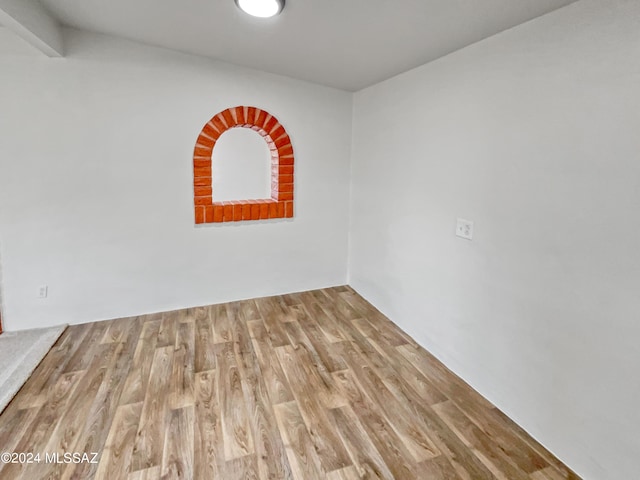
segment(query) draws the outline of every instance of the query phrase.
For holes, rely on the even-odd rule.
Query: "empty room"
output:
[[[396,480],[633,480],[640,473],[640,0],[0,0],[0,479]]]

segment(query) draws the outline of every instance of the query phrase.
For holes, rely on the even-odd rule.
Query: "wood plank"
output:
[[[458,398],[463,400],[467,403],[476,405],[489,409],[494,407],[487,400],[447,368],[432,355],[420,347],[415,347],[408,345],[401,345],[397,347],[397,351],[402,355],[413,365],[435,386],[450,399]]]
[[[345,369],[346,367],[343,359],[332,347],[332,345],[323,334],[320,328],[315,320],[309,316],[306,310],[300,306],[296,315],[296,319],[318,356],[329,372],[333,372]]]
[[[229,318],[228,317],[226,305],[215,305],[210,307],[210,316],[214,332],[214,343],[224,343],[232,341],[232,334],[230,330]]]
[[[173,365],[171,377],[169,404],[169,409],[180,409],[185,407],[194,405],[194,397],[195,367],[194,363],[195,351],[195,327],[194,322],[180,322],[177,327],[175,349],[173,353]]]
[[[195,340],[195,351],[194,368],[196,373],[215,369],[215,355],[213,347],[215,339],[211,317],[211,313],[210,309],[205,309],[206,315],[201,318],[197,318],[195,322],[196,333]]]
[[[247,324],[247,315],[252,316],[254,312],[249,308],[247,311],[247,302],[234,302],[228,305],[228,310],[230,312],[230,328],[234,349],[236,356],[253,351],[253,347],[251,341],[251,336]]]
[[[101,452],[99,464],[0,464],[0,478],[23,479],[111,478],[118,479],[220,478],[228,480],[381,478],[467,480],[550,480],[579,478],[543,447],[409,337],[348,286],[327,289],[69,327],[0,417],[0,446],[18,452]]]
[[[177,324],[177,320],[180,315],[180,311],[174,311],[162,316],[161,323],[156,344],[157,348],[167,347],[175,345],[175,341]]]
[[[58,381],[70,361],[76,354],[78,350],[84,348],[84,340],[91,327],[90,323],[67,328],[38,366],[37,373],[32,375],[21,388],[19,393],[5,409],[2,415],[12,415],[13,409],[22,409],[42,406],[49,397],[51,390]]]
[[[226,462],[224,473],[222,478],[227,479],[234,479],[259,480],[259,476],[256,464],[256,459],[254,455],[247,455],[249,456],[240,457]]]
[[[355,378],[351,371],[338,372],[334,375],[350,402],[350,406],[357,416],[371,441],[382,457],[385,463],[395,478],[417,479],[419,476],[413,456],[407,449],[404,443],[373,402],[358,388]]]
[[[218,402],[221,412],[221,420],[225,460],[228,461],[254,453],[254,444],[245,402],[243,400],[242,380],[233,350],[233,343],[227,342],[217,353],[216,383],[218,387]]]
[[[354,465],[359,478],[386,479],[394,480],[394,476],[387,466],[356,415],[349,406],[330,410],[334,423],[348,451]]]
[[[382,313],[355,292],[343,292],[339,294],[340,298],[350,305],[352,308],[358,312],[360,317],[365,318],[374,325],[389,342],[391,344],[395,346],[406,344],[417,346],[417,343],[405,332],[392,322]]]
[[[261,320],[262,318],[255,301],[251,300],[245,300],[239,302],[240,309],[243,313],[244,317],[244,321],[246,322],[254,320]]]
[[[266,329],[262,320],[248,321],[248,327],[252,337],[252,341],[266,388],[272,405],[276,405],[280,403],[292,401],[293,397],[289,384],[267,334]]]
[[[168,427],[165,439],[162,460],[162,467],[161,472],[163,478],[180,479],[194,479],[194,425],[195,421],[194,406],[190,405],[185,407],[172,410],[169,414]]]
[[[267,333],[274,348],[290,344],[283,326],[283,318],[287,318],[288,312],[287,307],[278,302],[272,297],[268,297],[255,300],[256,305],[259,312],[264,323]]]
[[[128,372],[131,366],[130,360],[135,349],[142,326],[140,319],[134,319],[124,335],[117,337],[125,342],[118,345],[112,361],[108,365],[104,378],[85,421],[84,426],[75,447],[77,452],[92,453],[102,453],[110,426],[113,421]],[[95,475],[98,465],[90,462],[68,464],[62,478],[91,478]]]
[[[120,399],[120,404],[135,403],[142,402],[144,399],[155,350],[161,325],[161,319],[143,321],[142,327],[142,331],[139,337],[134,354],[132,364],[126,379],[124,389]]]
[[[305,371],[305,375],[311,387],[317,389],[317,393],[321,398],[324,405],[329,408],[334,408],[343,405],[344,401],[339,391],[335,385],[331,374],[312,343],[302,329],[297,321],[286,323],[285,328],[290,338],[293,348],[297,355],[301,357],[302,365]]]
[[[37,416],[39,411],[39,407],[13,411],[6,417],[7,421],[0,423],[0,444],[2,452],[20,452],[25,450],[20,450],[19,443],[25,433],[33,429],[33,423]],[[8,472],[9,468],[4,469],[7,465],[3,462],[0,462],[0,478],[11,478]]]
[[[101,456],[95,476],[96,480],[126,479],[128,475],[128,467],[130,462],[141,413],[142,411],[142,402],[124,405],[118,407],[109,431],[105,446],[101,453]]]
[[[239,362],[244,396],[250,421],[251,430],[253,435],[255,452],[259,477],[263,479],[272,479],[292,480],[292,473],[280,435],[273,435],[278,430],[274,412],[262,376],[256,356],[252,350],[240,354]]]
[[[139,321],[137,318],[119,318],[121,319],[116,319],[109,322],[100,322],[106,324],[105,332],[101,340],[101,343],[114,343],[123,342],[127,339],[131,329],[131,326],[135,324]]]
[[[569,479],[574,478],[569,475],[561,473],[554,467],[551,466],[535,472],[530,474],[530,480],[565,480]]]
[[[326,480],[358,480],[361,478],[358,474],[354,466],[350,466],[345,468],[327,473]]]
[[[316,388],[310,384],[304,366],[292,346],[285,346],[276,349],[277,356],[287,377],[299,409],[318,453],[324,470],[326,472],[346,467],[350,464],[350,460],[343,444],[329,420],[327,411],[318,398]]]
[[[217,377],[214,371],[197,372],[195,384],[195,400],[194,459],[194,478],[211,479],[220,478],[225,465],[223,439],[220,409],[218,402],[218,392]]]
[[[63,371],[65,373],[67,373],[75,371],[86,370],[93,360],[96,354],[100,350],[92,348],[101,342],[103,337],[109,326],[108,322],[95,322],[97,323],[87,324],[87,333],[83,341],[83,348],[77,349],[73,356],[68,361]]]
[[[106,376],[111,363],[122,347],[122,344],[101,344],[96,346],[96,354],[88,368],[84,370],[77,387],[83,394],[72,397],[71,402],[51,433],[41,452],[63,454],[69,452],[75,452],[79,438]],[[68,465],[61,463],[50,464],[42,463],[29,465],[27,470],[29,478],[43,478],[45,471],[53,478],[61,478]]]
[[[369,352],[367,357],[378,369],[384,375],[384,379],[397,386],[398,384],[395,377],[399,375],[406,384],[410,386],[426,402],[431,405],[446,401],[447,397],[403,356],[398,354],[397,350],[382,337],[378,331],[365,319],[356,319],[351,322],[365,337],[368,343],[372,345],[379,355],[374,354],[371,350],[366,350]]]
[[[129,473],[128,480],[158,480],[161,476],[161,466],[156,466],[148,469],[141,470]]]
[[[527,472],[520,470],[517,466],[500,447],[496,444],[483,432],[450,401],[448,401],[434,406],[433,408],[444,421],[487,467],[498,478],[502,480],[527,480],[528,476]]]
[[[168,397],[166,390],[167,380],[171,374],[172,369],[174,346],[158,347],[154,353],[150,371],[148,384],[145,394],[143,406],[133,454],[130,471],[143,470],[156,466],[161,466],[166,430],[166,426],[168,411],[167,407]]]
[[[315,479],[322,478],[322,474],[323,470],[319,456],[315,446],[310,436],[304,421],[300,413],[296,402],[280,403],[274,406],[274,410],[280,434],[284,444],[288,460],[292,469],[294,479]]]
[[[341,329],[340,326],[340,322],[326,311],[328,310],[313,300],[313,296],[307,295],[302,296],[304,302],[303,304],[308,314],[313,318],[314,318],[317,324],[330,343],[342,342],[349,339]]]
[[[53,431],[58,427],[61,419],[67,412],[67,404],[74,402],[74,393],[84,376],[84,370],[62,374],[51,390],[43,405],[39,409],[35,418],[27,428],[25,424],[25,429],[19,441],[15,447],[15,452],[45,452],[45,447],[50,439]],[[30,472],[38,466],[16,463],[1,465],[2,478],[18,479],[23,478],[39,478],[34,476],[30,476]],[[4,411],[0,419],[6,419]]]
[[[420,471],[423,472],[424,478],[428,478],[434,480],[460,480],[461,478],[446,457],[443,455],[420,463],[419,466]]]

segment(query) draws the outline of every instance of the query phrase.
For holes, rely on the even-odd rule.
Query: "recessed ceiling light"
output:
[[[283,10],[284,6],[285,0],[235,0],[239,8],[246,13],[255,17],[266,18],[276,16]]]

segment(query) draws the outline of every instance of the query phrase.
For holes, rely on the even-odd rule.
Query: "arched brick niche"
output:
[[[286,131],[276,118],[267,112],[255,107],[239,106],[224,110],[213,117],[203,128],[198,138],[194,151],[194,199],[196,224],[269,219],[274,218],[293,218],[294,184],[294,157],[292,144]],[[233,201],[215,202],[215,194],[212,190],[212,155],[216,142],[225,131],[239,127],[252,129],[261,135],[266,141],[271,153],[271,198]]]

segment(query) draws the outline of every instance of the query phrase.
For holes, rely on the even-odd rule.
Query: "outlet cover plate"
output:
[[[474,223],[471,221],[460,218],[458,218],[456,226],[456,236],[460,237],[465,239],[472,240],[473,237]]]

